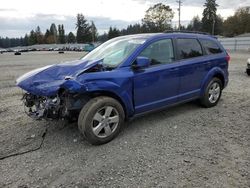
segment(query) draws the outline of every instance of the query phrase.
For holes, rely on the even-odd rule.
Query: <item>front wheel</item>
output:
[[[208,108],[211,107],[216,106],[221,96],[222,90],[222,84],[221,80],[217,78],[213,78],[208,85],[205,91],[205,93],[203,97],[201,99],[201,104],[206,107]]]
[[[125,116],[123,108],[120,103],[116,100],[112,98],[108,97],[97,97],[90,100],[82,109],[79,115],[78,122],[78,127],[81,132],[85,137],[87,141],[94,145],[98,145],[106,143],[110,141],[118,135],[124,122],[124,118]]]

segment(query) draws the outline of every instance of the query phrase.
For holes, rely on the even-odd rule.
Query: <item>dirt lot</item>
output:
[[[228,87],[224,90],[222,98],[218,106],[208,109],[203,108],[195,103],[189,103],[139,118],[127,123],[122,133],[114,140],[106,145],[98,146],[92,146],[85,141],[79,133],[77,128],[74,124],[66,125],[61,122],[34,121],[24,114],[22,104],[20,100],[22,93],[15,85],[14,79],[28,71],[37,67],[62,61],[71,60],[81,57],[83,53],[72,53],[58,54],[54,52],[36,52],[34,53],[23,53],[20,57],[12,54],[0,54],[0,173],[0,187],[100,187],[204,187],[250,187],[250,78],[244,73],[247,59],[250,54],[231,53],[232,59],[230,65],[230,82]]]

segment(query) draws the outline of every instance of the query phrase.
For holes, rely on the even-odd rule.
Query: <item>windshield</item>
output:
[[[108,41],[104,43],[82,58],[82,60],[87,60],[89,61],[94,60],[98,60],[103,59],[103,65],[109,67],[115,68],[116,67],[121,63],[139,46],[144,43],[146,39],[141,38],[129,37],[120,37]]]

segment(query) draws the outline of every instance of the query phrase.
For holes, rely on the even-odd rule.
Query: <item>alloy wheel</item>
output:
[[[95,135],[100,138],[105,138],[109,136],[113,133],[114,133],[118,126],[119,122],[119,114],[117,110],[114,107],[110,106],[105,106],[98,110],[93,117],[92,124],[92,130]]]
[[[215,82],[210,86],[209,90],[208,94],[209,92],[209,101],[212,103],[216,103],[220,96],[221,90],[219,83]]]

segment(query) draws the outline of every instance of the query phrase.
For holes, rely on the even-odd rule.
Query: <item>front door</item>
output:
[[[179,84],[180,84],[178,63],[174,63],[174,57],[173,44],[171,39],[164,39],[152,43],[141,52],[139,56],[146,57],[150,59],[151,65],[145,69],[141,70],[134,71],[134,95],[135,113],[138,114],[148,111],[163,107],[167,105],[175,103],[177,101]]]

